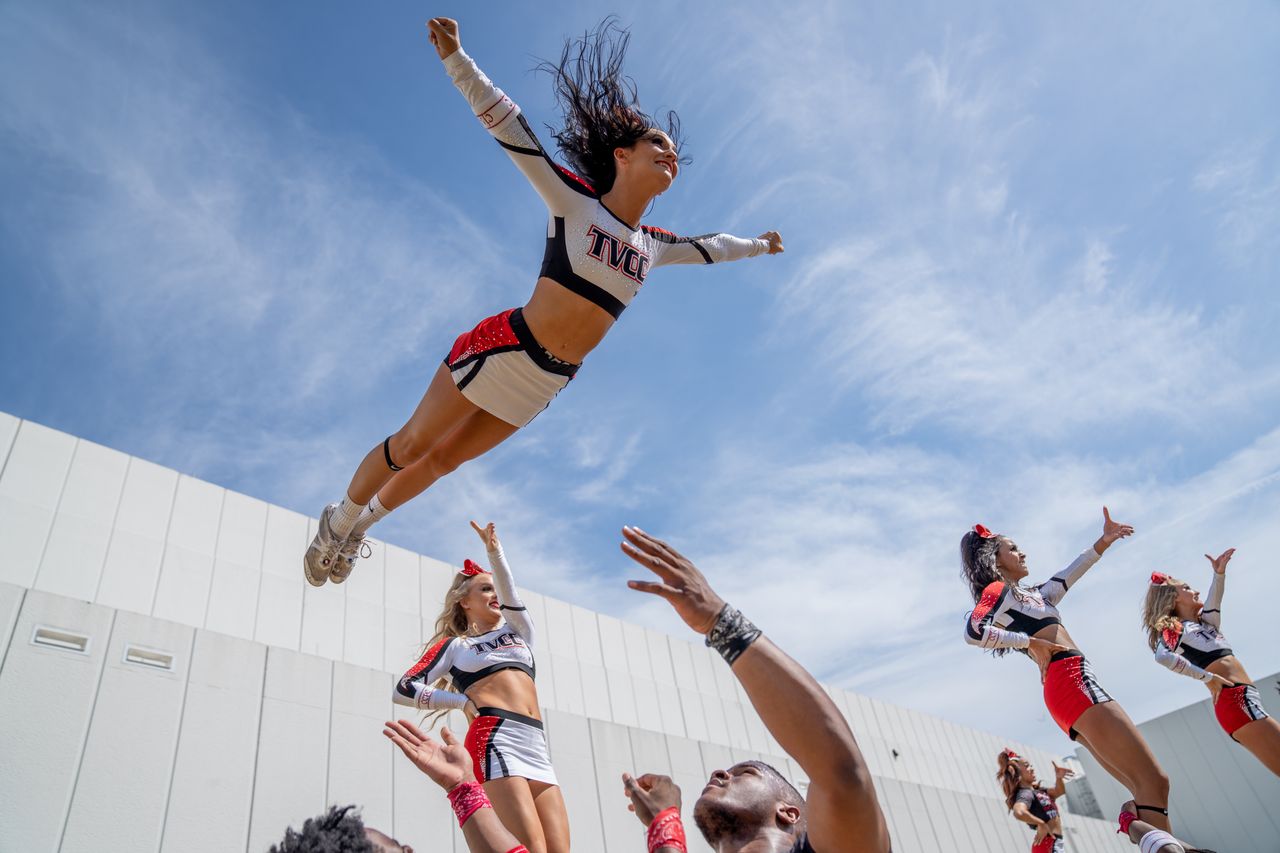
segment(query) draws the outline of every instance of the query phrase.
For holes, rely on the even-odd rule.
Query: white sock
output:
[[[1172,850],[1185,853],[1185,849],[1175,837],[1162,830],[1154,829],[1143,835],[1139,842],[1140,853],[1156,853],[1160,851]]]
[[[362,511],[351,532],[352,537],[357,538],[362,536],[377,522],[388,515],[392,511],[383,506],[378,495],[375,495],[368,505]]]
[[[344,496],[343,500],[339,503],[329,522],[330,528],[337,537],[345,539],[349,536],[362,511],[364,506],[351,500],[349,496]]]

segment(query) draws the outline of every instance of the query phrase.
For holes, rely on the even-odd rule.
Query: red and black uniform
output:
[[[1014,803],[1024,803],[1031,815],[1045,822],[1049,822],[1059,817],[1055,799],[1043,787],[1022,786],[1016,793]],[[1038,844],[1033,845],[1031,853],[1063,853],[1065,847],[1062,835],[1050,833]]]
[[[987,586],[966,622],[965,642],[985,649],[1015,649],[1025,652],[1032,636],[1050,625],[1061,624],[1057,604],[1071,588],[1101,557],[1091,546],[1080,554],[1068,567],[1037,586],[1027,587],[995,581]],[[1073,727],[1080,714],[1093,705],[1111,701],[1111,697],[1099,685],[1086,658],[1076,649],[1053,654],[1044,678],[1044,701],[1056,723],[1074,740],[1077,735]]]
[[[1154,653],[1157,662],[1174,672],[1205,682],[1213,680],[1207,666],[1234,653],[1221,628],[1221,602],[1224,590],[1224,574],[1215,573],[1203,607],[1196,620],[1183,620],[1161,631],[1158,636]],[[1269,717],[1253,684],[1234,684],[1219,691],[1214,707],[1215,715],[1222,729],[1235,740],[1235,731],[1248,724]]]
[[[651,268],[669,264],[708,264],[767,254],[769,242],[721,234],[681,237],[663,229],[646,226],[634,228],[607,209],[596,190],[581,178],[555,163],[543,148],[516,104],[490,81],[461,48],[444,60],[445,69],[486,129],[505,150],[543,200],[550,212],[541,274],[594,304],[616,320],[638,293]],[[537,342],[524,323],[519,308],[491,317],[457,340],[446,361],[461,392],[476,405],[514,426],[525,426],[567,384],[579,366],[556,359]]]

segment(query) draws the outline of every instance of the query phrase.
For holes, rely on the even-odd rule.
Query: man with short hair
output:
[[[658,595],[669,602],[681,618],[725,658],[767,729],[786,753],[798,763],[810,779],[807,800],[773,767],[761,761],[745,761],[713,773],[693,809],[694,822],[716,853],[890,853],[890,839],[867,766],[843,715],[815,679],[713,591],[700,571],[671,546],[635,528],[624,527],[622,551],[658,576],[659,581],[629,581],[630,588]],[[651,774],[634,777],[624,773],[623,782],[633,810],[647,828],[649,853],[685,853],[685,840],[680,818],[681,792],[669,777]]]

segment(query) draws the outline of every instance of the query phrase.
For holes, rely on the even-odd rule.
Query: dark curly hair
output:
[[[332,806],[326,814],[307,819],[300,832],[287,827],[284,839],[278,844],[271,847],[269,853],[376,853],[376,848],[366,837],[362,820],[354,805],[342,806]]]
[[[549,128],[563,157],[601,195],[610,191],[617,176],[613,153],[616,148],[630,148],[658,124],[653,118],[639,109],[636,83],[621,71],[631,35],[618,22],[616,16],[610,16],[580,38],[567,40],[558,62],[543,61],[536,69],[552,75],[556,98],[563,114],[564,125],[561,131]],[[681,131],[679,118],[674,111],[667,111],[663,128],[679,152]],[[688,158],[681,157],[679,163],[688,163]]]
[[[1004,537],[1000,536],[984,537],[975,531],[970,529],[962,538],[960,544],[960,554],[963,568],[962,575],[970,587],[971,596],[976,603],[981,597],[984,589],[992,582],[1004,580],[996,565],[996,558],[999,546]]]

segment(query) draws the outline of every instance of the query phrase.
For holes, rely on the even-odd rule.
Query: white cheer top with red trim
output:
[[[613,214],[586,181],[555,163],[543,148],[515,103],[491,82],[461,48],[444,60],[445,69],[489,132],[506,151],[547,205],[550,213],[542,274],[600,307],[616,319],[637,294],[650,268],[670,264],[707,264],[766,254],[770,245],[764,240],[739,238],[723,233],[681,238],[668,231],[648,226],[633,228]]]
[[[1221,601],[1224,589],[1224,575],[1215,573],[1202,610],[1197,620],[1184,620],[1160,632],[1154,653],[1157,662],[1174,672],[1206,682],[1213,678],[1206,668],[1215,661],[1234,654],[1226,638],[1221,632]]]
[[[965,638],[967,643],[986,649],[1009,648],[1023,650],[1028,648],[1030,638],[1049,625],[1062,624],[1056,604],[1065,596],[1066,591],[1096,563],[1101,556],[1091,547],[1080,554],[1069,566],[1041,584],[1030,588],[995,580],[987,586],[965,624]]]
[[[489,675],[505,669],[519,669],[535,679],[536,669],[532,649],[535,639],[533,622],[521,601],[503,552],[501,546],[488,552],[496,594],[505,621],[493,630],[480,635],[442,638],[427,649],[416,664],[403,675],[396,685],[392,698],[396,703],[428,709],[461,708],[465,705],[465,693],[472,685]],[[446,675],[459,693],[435,689],[429,686]]]

